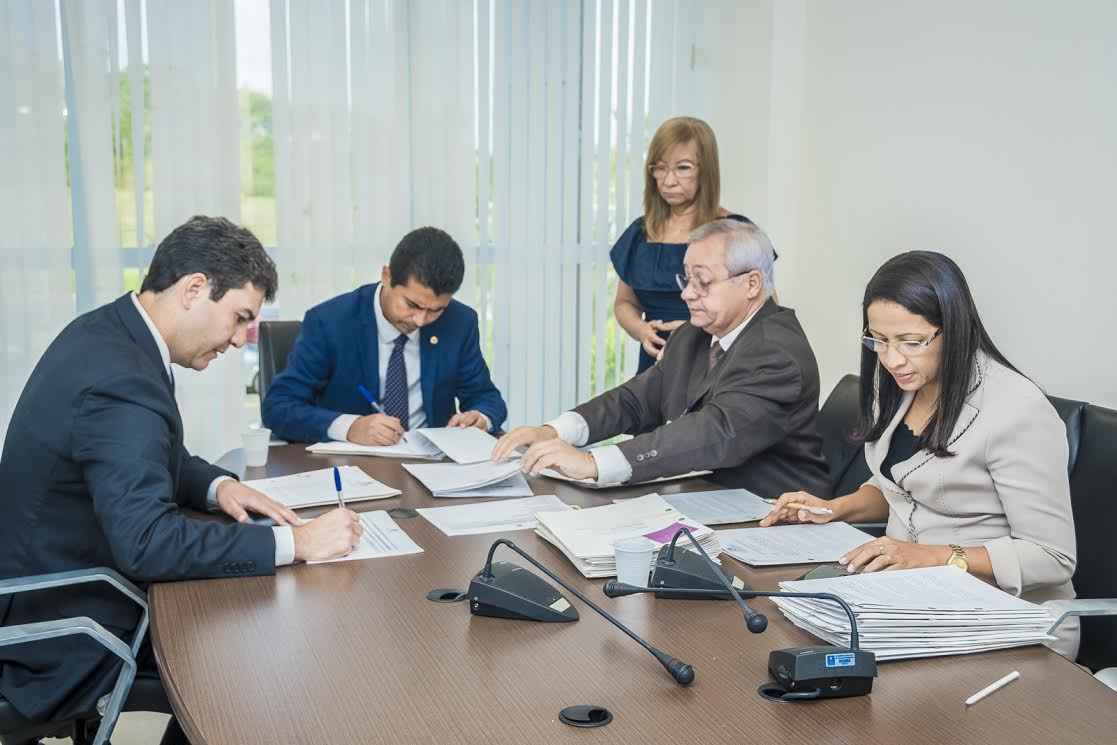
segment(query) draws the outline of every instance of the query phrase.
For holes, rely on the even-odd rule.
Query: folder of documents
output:
[[[553,469],[547,468],[540,471],[540,475],[555,479],[577,484],[591,489],[610,488],[622,486],[646,485],[690,478],[695,478],[712,473],[708,470],[695,471],[638,482],[622,482],[599,484],[593,479],[578,479],[572,478]]]
[[[493,436],[475,427],[462,428],[456,427],[422,428],[406,432],[400,442],[389,446],[369,446],[346,442],[333,441],[313,444],[306,448],[308,452],[320,454],[365,455],[388,457],[431,459],[437,460],[445,456],[458,463],[464,464],[488,461],[497,442]]]
[[[822,524],[804,524],[782,525],[765,528],[745,528],[717,531],[725,553],[738,560],[754,566],[835,562],[848,552],[872,540],[873,536],[843,522],[833,522]]]
[[[312,564],[378,558],[422,553],[423,549],[408,536],[384,510],[359,513],[363,529],[360,542],[356,548],[345,556],[333,559],[308,562]]]
[[[937,567],[869,573],[844,577],[780,582],[780,590],[795,592],[824,592],[836,594],[850,605],[856,617],[862,648],[874,651],[878,661],[963,654],[1036,644],[1052,639],[1046,632],[1055,619],[1046,608],[1011,595],[953,566]],[[771,598],[793,624],[839,647],[848,643],[849,622],[844,612],[833,603],[813,598]]]
[[[536,514],[539,524],[536,533],[557,547],[585,577],[604,577],[617,575],[613,543],[624,538],[643,536],[660,545],[670,543],[678,528],[684,526],[688,528],[705,551],[713,558],[722,552],[715,531],[687,517],[657,494],[648,495],[594,508],[565,512],[541,512]],[[676,545],[679,550],[693,550],[689,541],[684,536]],[[654,554],[648,570],[650,571],[654,561]]]
[[[434,464],[402,464],[404,468],[428,488],[434,497],[516,497],[529,496],[533,494],[522,473],[518,462],[498,463],[486,461],[472,464],[442,463]]]
[[[420,508],[416,511],[448,536],[456,536],[531,529],[538,527],[537,512],[566,511],[573,509],[552,494],[491,502],[430,508]]]
[[[772,506],[756,495],[744,489],[722,489],[715,490],[681,493],[664,496],[665,501],[678,509],[685,515],[705,525],[715,525],[748,522],[760,520],[772,511]]]
[[[291,509],[338,504],[332,469],[320,469],[281,477],[244,481],[245,485],[254,488]],[[389,498],[402,494],[399,490],[377,481],[355,466],[344,466],[339,468],[345,499],[350,502]]]

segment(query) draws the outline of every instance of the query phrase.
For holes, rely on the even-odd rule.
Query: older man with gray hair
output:
[[[521,461],[524,471],[533,474],[552,467],[573,478],[592,478],[603,484],[645,480],[708,469],[725,485],[743,487],[763,497],[773,497],[808,485],[829,494],[828,471],[816,425],[819,397],[819,376],[815,357],[793,310],[781,307],[772,298],[774,252],[769,239],[756,225],[721,219],[698,228],[691,234],[684,262],[685,276],[677,277],[691,320],[672,333],[657,364],[638,376],[543,425],[519,427],[498,441],[493,460],[505,460],[519,447],[528,446]],[[623,433],[634,434],[633,439],[583,452],[576,448]]]

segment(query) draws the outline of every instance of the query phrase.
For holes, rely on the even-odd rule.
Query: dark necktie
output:
[[[709,352],[709,370],[712,370],[718,363],[724,355],[725,351],[720,342],[714,342],[711,346]]]
[[[404,356],[404,346],[409,338],[402,334],[394,340],[394,347],[389,359],[386,375],[384,393],[384,408],[385,414],[398,418],[405,431],[409,425],[409,412],[408,389],[406,366]]]

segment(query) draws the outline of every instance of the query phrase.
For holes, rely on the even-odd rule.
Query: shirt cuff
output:
[[[235,480],[228,476],[222,475],[214,479],[210,484],[207,491],[206,506],[207,510],[211,512],[217,512],[221,510],[217,500],[217,488],[223,481]]]
[[[492,424],[490,418],[482,412],[478,411],[478,413],[482,418],[484,422],[485,426],[485,431],[491,433],[492,429]]]
[[[328,437],[332,440],[344,442],[348,440],[347,436],[350,426],[360,417],[356,415],[346,414],[341,414],[330,425],[327,432]]]
[[[589,450],[597,465],[598,472],[597,485],[604,485],[627,482],[632,477],[632,467],[625,457],[619,447],[612,445],[608,445]]]
[[[277,567],[291,564],[295,561],[295,550],[293,533],[293,529],[289,526],[276,526],[272,528],[275,541],[275,564]]]
[[[589,440],[589,428],[584,418],[576,412],[568,411],[556,418],[545,423],[556,431],[559,439],[576,447],[584,446]]]

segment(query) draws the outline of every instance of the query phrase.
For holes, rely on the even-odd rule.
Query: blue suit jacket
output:
[[[270,528],[196,520],[181,514],[180,505],[204,510],[209,483],[226,472],[186,452],[178,408],[155,342],[129,295],[74,319],[51,344],[32,373],[13,412],[0,463],[0,579],[99,566],[110,566],[136,582],[274,573],[275,541]],[[112,686],[119,664],[86,638],[74,637],[33,645],[0,647],[0,693],[27,717],[54,713],[57,718],[88,710]],[[101,582],[54,591],[0,597],[0,619],[5,625],[87,615],[124,638],[139,619],[135,604]]]
[[[295,344],[283,371],[273,380],[262,406],[263,423],[279,436],[292,441],[311,442],[328,440],[328,426],[341,414],[372,414],[372,409],[356,387],[361,383],[375,395],[380,390],[378,330],[373,305],[377,284],[366,285],[323,303],[307,311]],[[445,426],[456,411],[455,397],[462,411],[476,410],[486,414],[495,430],[500,427],[507,414],[505,403],[492,382],[480,349],[477,314],[469,307],[453,299],[440,318],[420,330],[421,391],[428,427]]]

